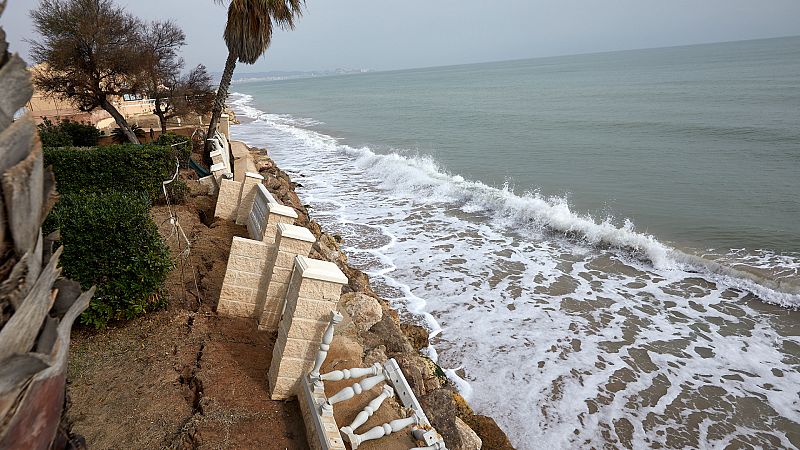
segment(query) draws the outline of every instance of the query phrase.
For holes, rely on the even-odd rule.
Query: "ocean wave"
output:
[[[252,107],[253,96],[238,94],[232,97],[232,103],[247,116],[288,132],[316,151],[348,155],[355,165],[374,177],[379,187],[397,196],[431,204],[447,202],[457,205],[466,212],[485,214],[497,225],[524,233],[546,233],[580,241],[597,248],[615,250],[649,263],[657,270],[696,272],[724,285],[753,293],[765,302],[789,308],[800,308],[800,287],[793,279],[774,279],[678,250],[660,241],[652,235],[637,231],[632,221],[626,219],[618,226],[612,216],[599,220],[588,214],[580,214],[570,208],[567,199],[560,197],[545,197],[535,192],[515,193],[507,185],[497,188],[447,172],[430,156],[397,151],[385,154],[378,154],[368,147],[356,148],[338,143],[335,138],[304,128],[315,124],[308,119],[301,119],[288,115],[269,114]]]

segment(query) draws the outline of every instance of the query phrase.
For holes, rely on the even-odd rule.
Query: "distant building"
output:
[[[97,108],[90,112],[80,111],[69,99],[62,99],[40,92],[34,86],[34,94],[24,109],[31,113],[37,124],[47,118],[54,122],[66,120],[91,124],[102,130],[108,130],[116,128],[116,123],[109,113],[101,108]],[[140,117],[153,115],[154,99],[147,99],[137,95],[125,95],[125,96],[112,98],[111,102],[127,120],[135,122]],[[41,65],[31,68],[31,71],[41,70]]]

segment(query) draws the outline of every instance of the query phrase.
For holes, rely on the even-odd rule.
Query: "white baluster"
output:
[[[315,393],[320,393],[324,392],[324,387],[322,382],[320,379],[320,369],[326,358],[334,334],[335,326],[343,320],[343,316],[337,312],[333,311],[332,310],[329,324],[324,334],[316,357],[315,364],[310,373],[309,377],[313,384]]]
[[[378,375],[382,370],[382,366],[380,363],[376,363],[369,368],[358,368],[338,370],[323,374],[319,376],[319,379],[323,381],[339,381],[347,379],[358,378],[364,377],[370,375]]]
[[[394,389],[388,384],[383,386],[382,393],[373,399],[356,417],[350,425],[341,428],[340,430],[344,435],[352,436],[355,430],[366,422],[382,404],[385,399],[394,396]]]
[[[350,399],[366,390],[370,390],[378,384],[386,379],[385,373],[380,373],[382,374],[367,378],[358,383],[356,383],[349,387],[343,389],[328,399],[327,404],[332,405]]]
[[[360,435],[347,435],[353,450],[357,449],[359,445],[370,440],[375,440],[401,430],[411,425],[420,424],[416,414],[404,419],[398,419],[382,425],[374,427],[365,433]]]

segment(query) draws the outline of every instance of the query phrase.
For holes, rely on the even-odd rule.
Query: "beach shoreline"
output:
[[[349,263],[348,257],[341,247],[342,237],[325,231],[325,225],[314,220],[309,213],[309,205],[302,202],[295,189],[298,185],[268,156],[268,150],[252,147],[246,141],[259,173],[265,178],[264,184],[281,202],[294,208],[298,215],[295,224],[309,229],[316,238],[310,257],[334,262],[345,274],[350,282],[344,288],[341,309],[353,316],[361,315],[363,309],[361,305],[374,299],[383,311],[382,319],[368,330],[363,330],[351,336],[363,347],[365,364],[375,359],[395,358],[403,369],[415,394],[420,401],[433,426],[440,432],[451,449],[467,448],[465,440],[474,439],[469,435],[474,434],[481,440],[485,449],[509,449],[513,448],[506,434],[491,417],[476,414],[445,375],[441,368],[421,351],[429,346],[428,330],[414,322],[413,318],[403,317],[383,298],[374,291],[370,284],[369,276]]]

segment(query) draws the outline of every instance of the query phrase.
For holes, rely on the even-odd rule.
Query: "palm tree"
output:
[[[247,64],[254,64],[270,45],[274,25],[282,29],[290,30],[294,28],[295,22],[302,14],[302,8],[306,0],[230,0],[227,23],[224,33],[224,38],[229,52],[212,111],[212,115],[208,130],[207,136],[212,137],[216,130],[227,97],[230,84],[237,61]],[[210,148],[207,140],[204,156],[209,161]],[[226,0],[214,0],[218,3],[222,3]]]

